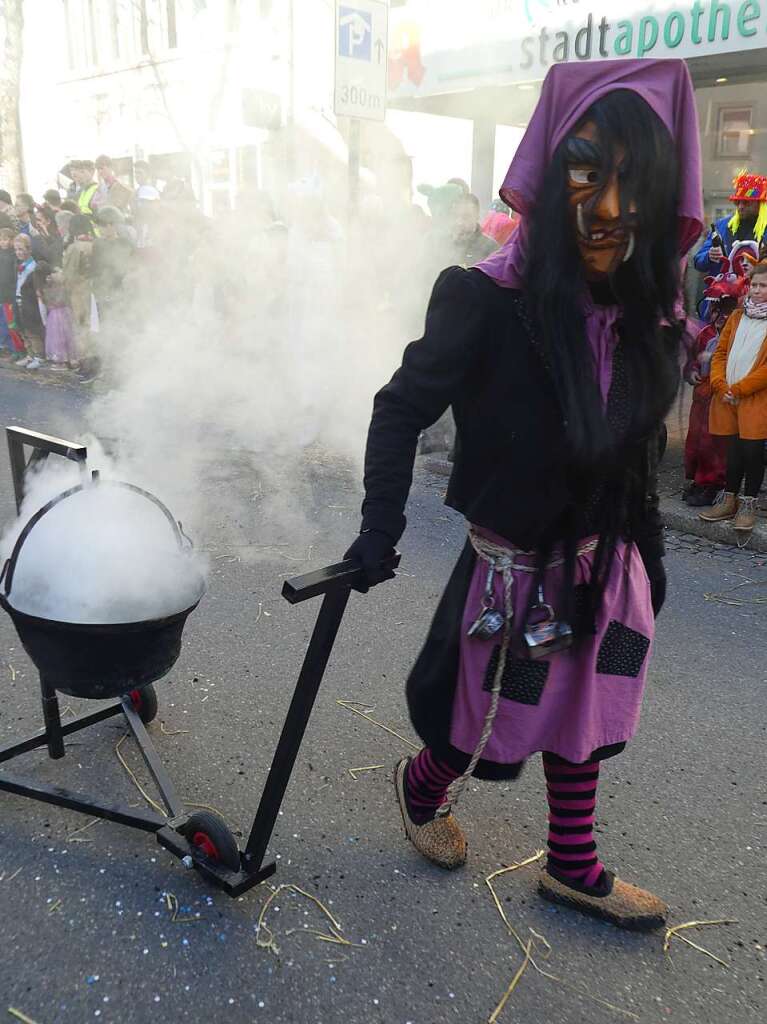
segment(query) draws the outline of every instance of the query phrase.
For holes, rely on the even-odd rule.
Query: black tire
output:
[[[154,720],[158,713],[158,700],[155,688],[151,683],[141,688],[133,690],[128,694],[135,710],[144,724],[148,724]]]
[[[184,829],[184,834],[190,844],[214,863],[218,863],[233,871],[240,871],[240,852],[236,839],[224,821],[216,814],[205,811],[199,811],[191,815]]]

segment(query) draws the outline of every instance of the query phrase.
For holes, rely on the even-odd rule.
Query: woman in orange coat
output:
[[[714,522],[735,519],[734,526],[736,530],[749,532],[756,522],[755,502],[764,478],[764,443],[767,438],[767,260],[757,264],[752,271],[750,289],[743,309],[734,311],[723,328],[718,346],[711,363],[711,385],[714,395],[711,405],[709,427],[712,434],[727,437],[727,464],[725,488],[714,507],[700,514],[701,519]],[[741,483],[744,483],[744,496],[738,500]]]

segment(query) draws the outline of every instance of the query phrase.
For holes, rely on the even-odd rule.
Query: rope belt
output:
[[[451,805],[457,802],[468,780],[472,775],[490,738],[499,703],[502,682],[512,637],[514,571],[536,574],[539,570],[537,566],[515,562],[517,556],[533,557],[534,553],[496,543],[479,534],[472,526],[469,531],[469,539],[479,559],[487,563],[490,572],[501,572],[504,586],[504,622],[498,661],[490,694],[490,701],[480,736],[465,772],[451,783],[446,792],[444,802],[437,811],[438,816],[450,813]],[[599,542],[598,538],[592,538],[577,547],[576,555],[580,556],[595,551]],[[545,564],[545,569],[557,568],[565,563],[563,556],[556,556]]]

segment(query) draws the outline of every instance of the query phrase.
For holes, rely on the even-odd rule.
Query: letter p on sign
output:
[[[652,16],[645,16],[640,19],[638,34],[637,53],[637,57],[641,57],[655,46],[658,38],[659,27],[657,19]]]

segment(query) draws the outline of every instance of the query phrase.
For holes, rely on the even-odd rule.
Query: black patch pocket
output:
[[[548,661],[532,661],[513,657],[509,651],[504,669],[501,685],[500,695],[504,698],[528,705],[537,705],[540,700],[550,667]],[[500,646],[496,646],[489,661],[482,689],[491,693],[500,654]]]
[[[600,646],[597,662],[597,673],[636,678],[642,667],[651,642],[647,637],[615,620],[611,620]]]

